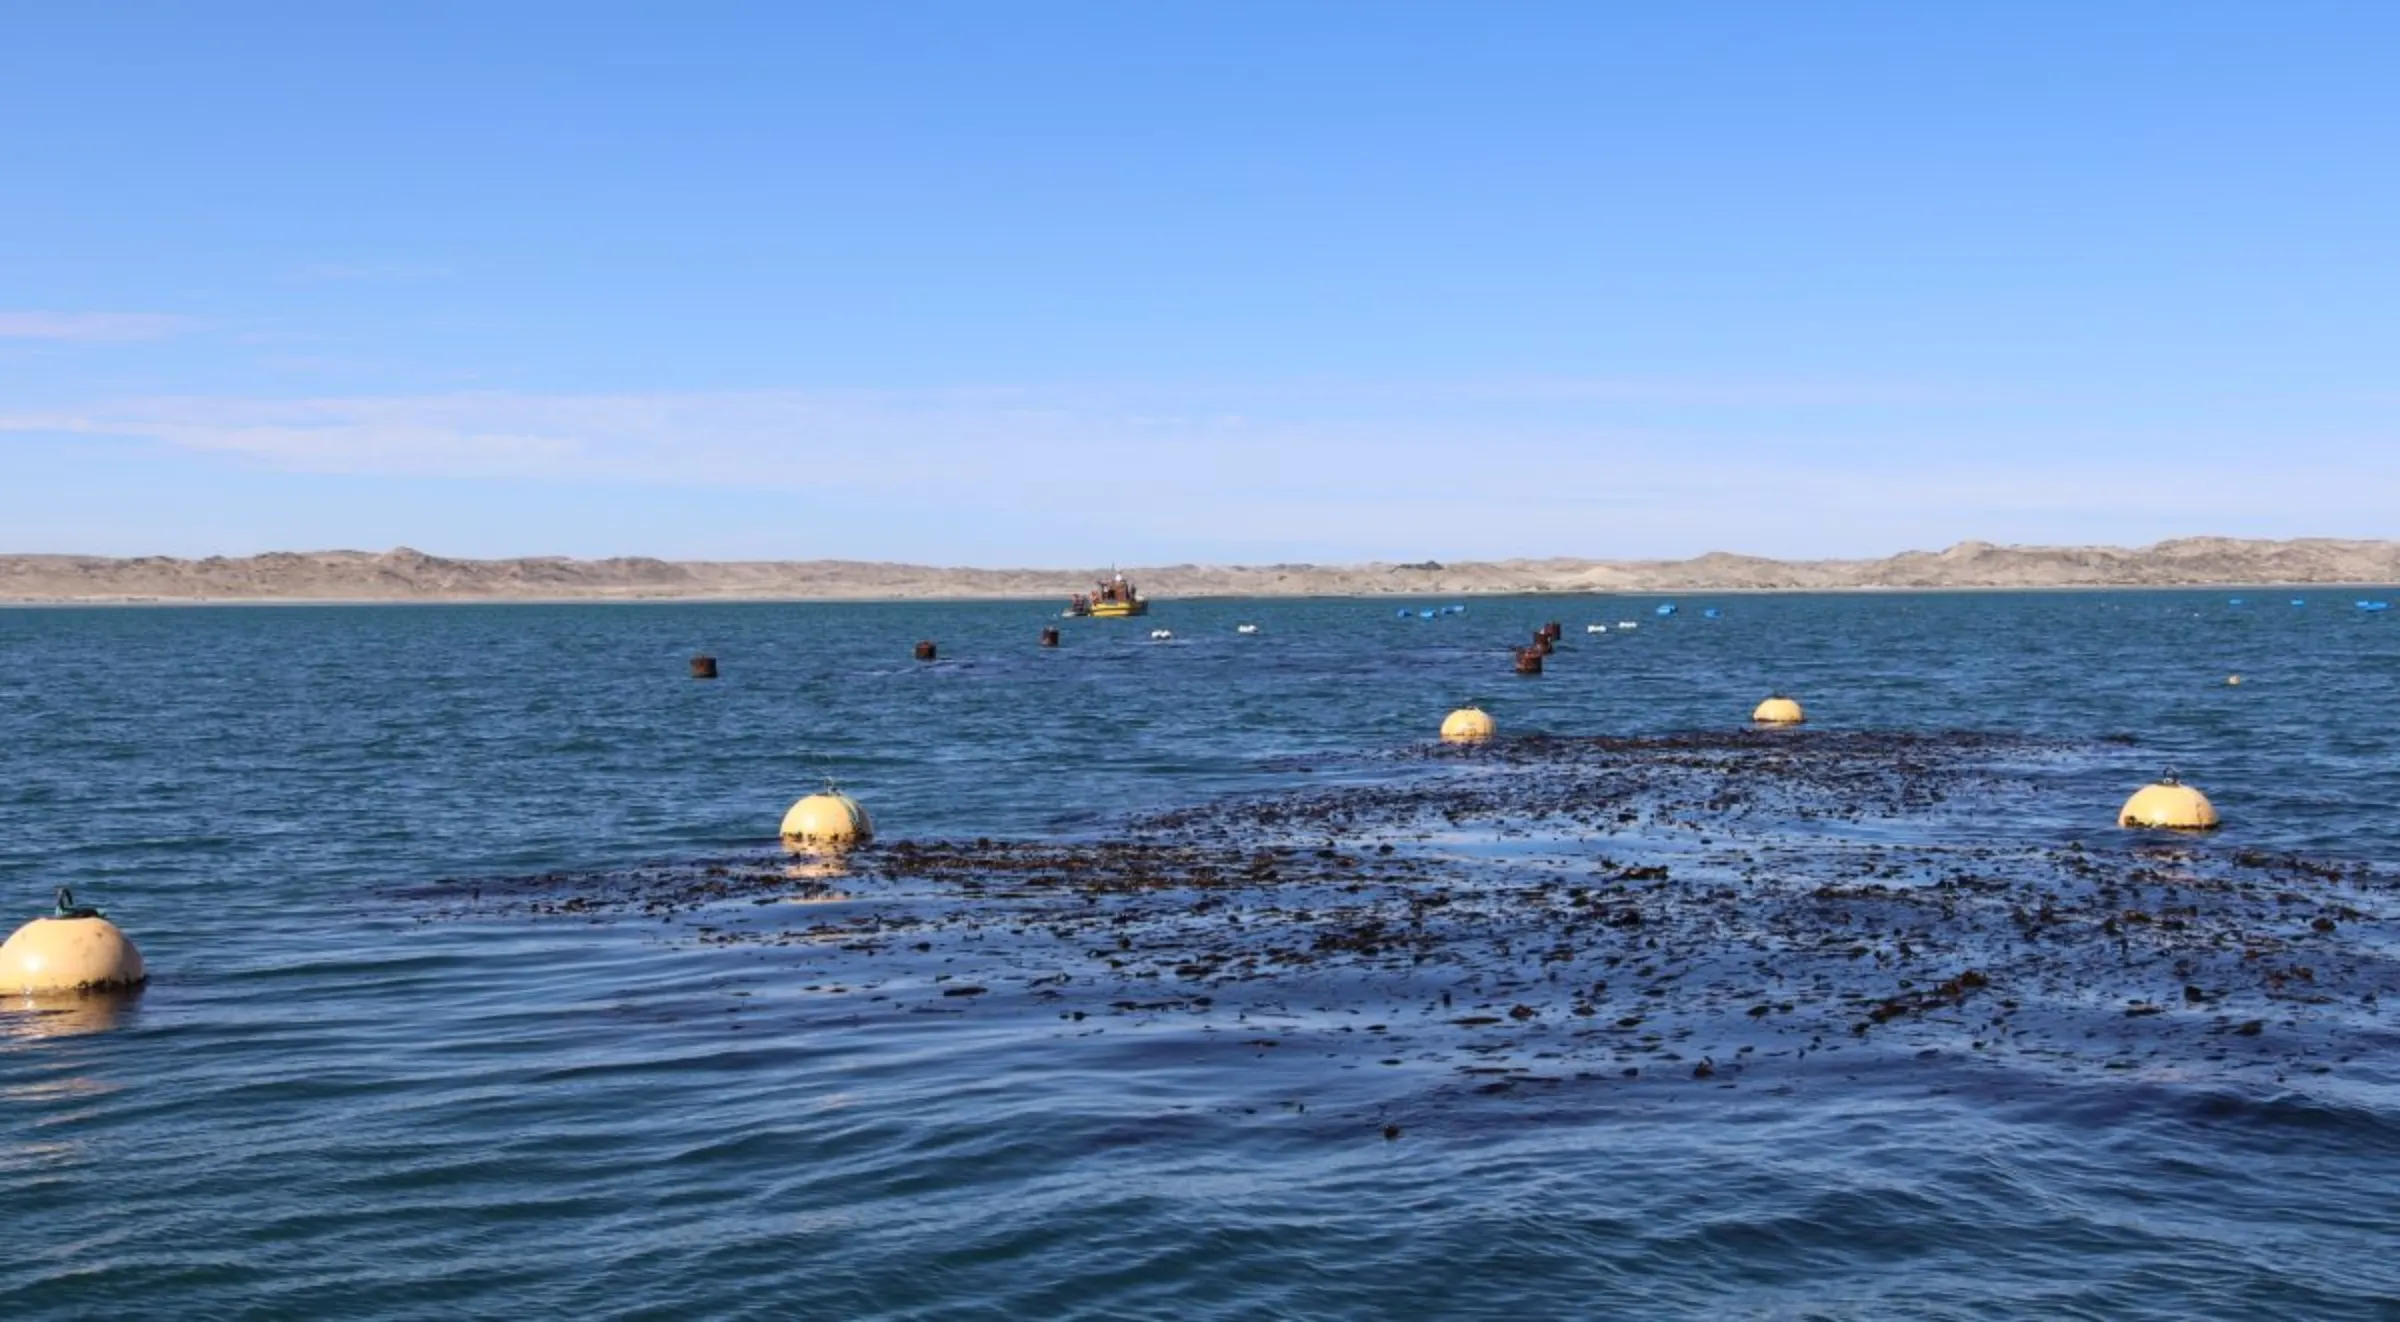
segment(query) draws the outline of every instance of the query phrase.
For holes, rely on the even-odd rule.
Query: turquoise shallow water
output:
[[[2321,1076],[2078,1078],[1896,1059],[1736,1088],[1594,1086],[1487,1104],[1409,1094],[1297,1051],[1229,1067],[1173,1031],[1069,1034],[1000,1014],[901,1014],[811,993],[767,951],[714,947],[673,922],[429,915],[427,889],[555,870],[771,857],[781,809],[830,773],[868,801],[886,837],[1088,838],[1131,816],[1240,795],[1388,778],[1452,705],[1479,698],[1509,732],[1658,733],[1735,723],[1772,688],[1803,695],[1819,728],[2122,736],[2059,770],[2066,791],[1976,829],[2046,841],[2086,829],[2164,763],[2206,786],[2230,820],[2210,845],[2391,865],[2400,621],[2351,610],[2349,596],[2248,592],[1689,598],[1666,620],[1644,599],[1472,600],[1460,616],[1398,620],[1392,601],[1169,602],[1140,622],[1058,621],[1035,603],[0,610],[0,906],[31,917],[60,883],[107,907],[143,945],[155,984],[107,1025],[0,1011],[0,1196],[16,1235],[0,1271],[0,1315],[338,1316],[1315,1317],[2400,1316],[2388,1220],[2400,1159],[2400,1096],[2376,1057]],[[1504,648],[1545,618],[1568,625],[1566,647],[1539,681],[1511,677]],[[684,677],[696,651],[722,658],[715,684]],[[1383,1140],[1367,1113],[1404,1115],[1406,1138]],[[939,640],[942,663],[910,661],[918,637]]]

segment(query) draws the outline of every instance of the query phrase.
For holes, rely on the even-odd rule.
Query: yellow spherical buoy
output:
[[[1777,695],[1769,698],[1758,705],[1753,714],[1753,722],[1762,724],[1793,725],[1803,723],[1806,718],[1802,707],[1797,701],[1785,696]]]
[[[786,841],[828,845],[843,845],[868,839],[872,834],[871,822],[865,810],[856,801],[829,786],[825,792],[802,798],[789,809],[781,824],[781,834]]]
[[[29,994],[132,988],[146,981],[145,963],[132,942],[98,910],[75,906],[68,891],[60,889],[56,916],[37,918],[17,930],[0,948],[0,993]]]
[[[1496,724],[1490,716],[1478,708],[1472,706],[1452,711],[1440,726],[1440,737],[1446,742],[1474,742],[1491,738],[1496,730]]]
[[[2195,830],[2213,829],[2219,825],[2218,814],[2206,796],[2196,789],[2180,783],[2171,776],[2136,792],[2120,811],[2119,824],[2123,826]]]

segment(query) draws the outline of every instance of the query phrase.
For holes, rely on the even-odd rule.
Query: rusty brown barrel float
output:
[[[934,661],[937,657],[937,651],[935,643],[929,640],[921,640],[915,644],[914,653],[915,658],[920,661]]]
[[[1516,650],[1515,656],[1515,672],[1522,676],[1540,676],[1543,672],[1543,653],[1539,648],[1530,646]]]
[[[1041,631],[1040,640],[1040,646],[1047,648],[1054,648],[1059,646],[1060,640],[1059,630],[1055,627],[1046,627]]]
[[[695,679],[718,679],[718,663],[714,656],[702,654],[692,657],[690,661],[690,676]]]
[[[1559,641],[1563,634],[1563,625],[1559,622],[1554,620],[1545,624],[1540,631],[1541,636],[1553,644]]]
[[[1554,649],[1554,642],[1544,631],[1537,631],[1528,649],[1544,657],[1550,655]]]

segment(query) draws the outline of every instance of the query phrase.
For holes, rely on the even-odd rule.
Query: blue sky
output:
[[[0,4],[0,551],[199,554],[403,543],[442,553],[871,558],[1036,565],[1548,555],[1871,555],[1962,540],[2136,543],[2181,534],[2400,536],[2400,169],[2399,5],[2314,3],[1122,4]]]

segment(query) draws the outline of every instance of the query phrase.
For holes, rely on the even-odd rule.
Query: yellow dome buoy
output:
[[[57,893],[56,912],[51,916],[37,918],[21,927],[0,946],[0,994],[29,994],[134,988],[146,980],[146,965],[133,943],[96,908],[75,905],[70,892],[62,886]]]
[[[788,810],[782,821],[780,833],[787,842],[830,845],[844,845],[871,838],[872,828],[868,814],[856,801],[829,784],[825,791],[802,798]]]
[[[1803,708],[1796,700],[1777,694],[1760,703],[1753,713],[1753,721],[1760,724],[1793,725],[1804,723],[1806,718]]]
[[[1496,731],[1496,724],[1490,716],[1477,707],[1470,706],[1451,712],[1444,720],[1440,728],[1440,737],[1447,742],[1471,742],[1490,739]]]
[[[2215,829],[2221,822],[2216,811],[2204,793],[2167,775],[2158,782],[2140,789],[2126,802],[2119,815],[2119,826],[2193,830]]]

